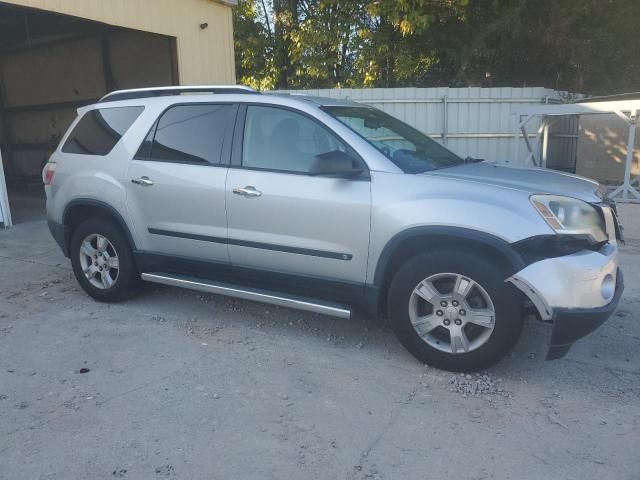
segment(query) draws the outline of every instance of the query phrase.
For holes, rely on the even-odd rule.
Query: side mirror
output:
[[[355,166],[356,162],[351,156],[344,152],[336,150],[330,152],[324,153],[316,156],[311,165],[309,171],[309,175],[314,176],[349,177],[355,176],[363,172],[362,168]]]

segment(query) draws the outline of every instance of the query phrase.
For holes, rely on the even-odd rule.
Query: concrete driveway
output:
[[[345,321],[275,307],[149,285],[137,299],[118,305],[98,304],[87,297],[75,283],[69,265],[47,233],[44,221],[33,221],[0,233],[0,479],[279,479],[571,479],[640,479],[640,240],[631,240],[621,255],[628,289],[616,315],[601,329],[575,346],[566,359],[549,363],[543,360],[550,327],[530,320],[513,355],[483,376],[459,376],[423,366],[406,353],[383,322],[368,317]]]

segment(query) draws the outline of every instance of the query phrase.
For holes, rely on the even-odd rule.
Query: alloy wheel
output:
[[[119,273],[119,260],[118,255],[112,243],[105,236],[98,234],[91,234],[82,241],[80,248],[80,266],[87,280],[95,287],[99,289],[104,290],[111,288],[117,282]]]
[[[423,280],[414,288],[409,301],[409,314],[412,326],[418,335],[430,346],[440,351],[455,354],[466,353],[477,349],[487,342],[495,327],[495,307],[487,291],[478,283],[466,276],[453,273],[438,273]]]

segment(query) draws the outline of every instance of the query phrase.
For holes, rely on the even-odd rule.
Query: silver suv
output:
[[[70,260],[77,280],[88,294],[99,301],[122,301],[137,291],[141,280],[204,291],[348,318],[354,307],[388,314],[403,345],[422,362],[448,370],[467,371],[483,369],[500,360],[516,342],[522,328],[523,308],[532,309],[542,321],[553,322],[548,359],[564,356],[574,341],[590,333],[608,318],[618,303],[624,283],[618,267],[618,243],[621,239],[614,206],[607,201],[598,183],[571,175],[539,169],[513,168],[462,158],[411,127],[377,109],[348,101],[297,95],[260,94],[245,87],[175,87],[114,92],[82,110],[43,171],[50,231]]]

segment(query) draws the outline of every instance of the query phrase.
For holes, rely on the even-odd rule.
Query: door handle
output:
[[[263,194],[252,186],[247,186],[243,188],[234,188],[233,191],[234,194],[240,195],[248,197],[259,197]]]
[[[131,182],[138,185],[145,186],[150,186],[154,185],[154,182],[147,177],[143,176],[137,179],[132,179]]]

